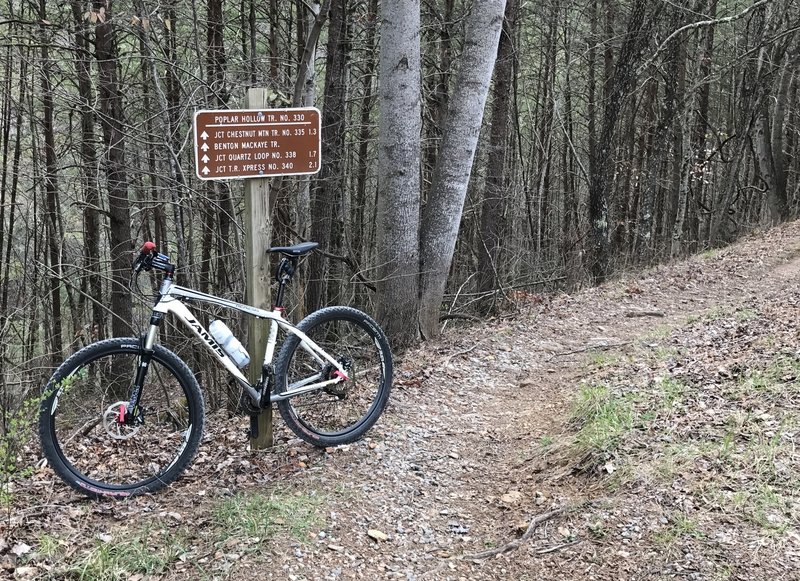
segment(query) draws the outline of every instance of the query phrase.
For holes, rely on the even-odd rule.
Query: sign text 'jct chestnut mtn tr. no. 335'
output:
[[[194,114],[194,131],[196,174],[201,179],[231,179],[254,178],[283,175],[313,174],[319,171],[321,147],[320,112],[315,108],[292,108],[288,109],[202,110]]]

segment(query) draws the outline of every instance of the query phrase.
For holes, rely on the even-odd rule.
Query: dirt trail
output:
[[[262,579],[666,579],[678,574],[650,568],[660,557],[644,554],[650,546],[620,545],[631,521],[603,541],[586,533],[586,523],[600,511],[630,519],[626,509],[605,497],[607,489],[580,478],[569,478],[569,466],[550,465],[541,453],[541,442],[564,431],[573,400],[587,371],[587,358],[608,356],[650,336],[658,337],[713,309],[732,308],[768,294],[797,293],[800,268],[800,223],[793,223],[723,249],[577,293],[532,301],[519,316],[481,326],[446,330],[442,339],[405,355],[398,366],[391,404],[381,421],[363,442],[322,452],[282,434],[284,443],[256,459],[242,449],[245,419],[217,425],[205,440],[199,461],[169,492],[121,504],[84,502],[46,475],[33,479],[30,490],[38,501],[21,508],[6,535],[34,546],[42,506],[47,506],[48,519],[65,534],[82,535],[73,552],[77,556],[90,550],[98,533],[121,538],[140,521],[159,523],[187,536],[185,554],[155,578],[245,578],[249,575]],[[268,541],[223,542],[203,532],[221,502],[240,493],[315,498],[316,524],[301,534],[285,531]],[[573,506],[602,496],[602,506],[566,514],[542,524],[521,547],[500,556],[477,560],[464,557],[500,546],[519,537],[532,517],[555,508]],[[687,578],[709,579],[726,577],[689,571]]]

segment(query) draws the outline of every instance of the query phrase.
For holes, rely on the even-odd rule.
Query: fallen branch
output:
[[[525,532],[520,538],[499,547],[493,549],[470,555],[465,555],[465,559],[477,560],[484,559],[514,550],[520,546],[531,537],[535,529],[540,525],[564,513],[567,509],[563,508],[559,508],[536,516],[531,520]]]
[[[591,351],[598,350],[603,350],[616,348],[626,346],[630,344],[630,341],[620,343],[612,344],[599,344],[587,346],[587,347],[571,351],[563,352],[556,353],[552,355],[548,361],[560,356],[564,356]]]
[[[535,530],[539,525],[565,513],[570,513],[601,501],[603,499],[594,499],[585,501],[574,506],[555,509],[532,518],[525,532],[521,537],[502,546],[493,549],[470,555],[465,555],[461,558],[471,560],[479,560],[484,559],[514,550],[521,546],[524,542],[530,538]],[[537,551],[537,554],[544,554],[557,551],[575,544],[582,541],[579,539]]]
[[[559,551],[565,548],[578,544],[584,540],[582,539],[578,539],[571,541],[536,551],[536,555],[541,555]]]
[[[472,322],[479,323],[483,321],[484,319],[480,317],[468,314],[460,313],[447,313],[449,314],[444,314],[439,317],[440,322],[448,320],[456,319],[465,320]]]
[[[657,317],[661,318],[665,317],[665,313],[661,311],[653,310],[631,310],[625,312],[625,317],[629,318],[642,317]]]
[[[456,357],[467,354],[475,349],[483,343],[483,340],[477,342],[468,348],[464,350],[451,354],[444,359],[441,365],[442,367],[446,367],[454,357]]]

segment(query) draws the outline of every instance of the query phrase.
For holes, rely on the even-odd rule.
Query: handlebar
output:
[[[141,270],[148,271],[155,269],[165,272],[169,277],[173,274],[175,269],[174,265],[169,262],[169,256],[157,252],[156,245],[151,241],[146,241],[143,245],[138,256],[134,261],[132,267],[132,271],[137,275]]]

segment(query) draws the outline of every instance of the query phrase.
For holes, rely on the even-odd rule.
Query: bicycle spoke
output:
[[[345,307],[332,307],[314,313],[298,326],[328,356],[322,359],[309,345],[290,337],[282,350],[276,368],[280,379],[278,393],[290,395],[289,399],[278,400],[278,407],[287,424],[301,437],[316,445],[335,445],[357,439],[374,423],[385,405],[391,381],[390,372],[391,355],[384,343],[377,340],[377,325],[361,312]],[[292,392],[311,385],[315,381],[326,384],[313,391],[307,390],[291,397]],[[336,361],[346,379],[334,381],[343,377],[326,358]]]
[[[106,349],[101,345],[83,357],[80,351],[78,367],[68,373],[42,407],[43,435],[47,456],[69,484],[100,490],[158,488],[178,474],[164,476],[181,459],[187,459],[187,433],[193,423],[203,423],[196,410],[188,414],[187,402],[198,395],[188,391],[187,383],[195,380],[184,375],[178,376],[157,357],[151,359],[141,391],[141,404],[136,417],[122,415],[129,408],[128,393],[140,361],[137,349],[129,350],[114,347],[125,340],[108,340]]]

